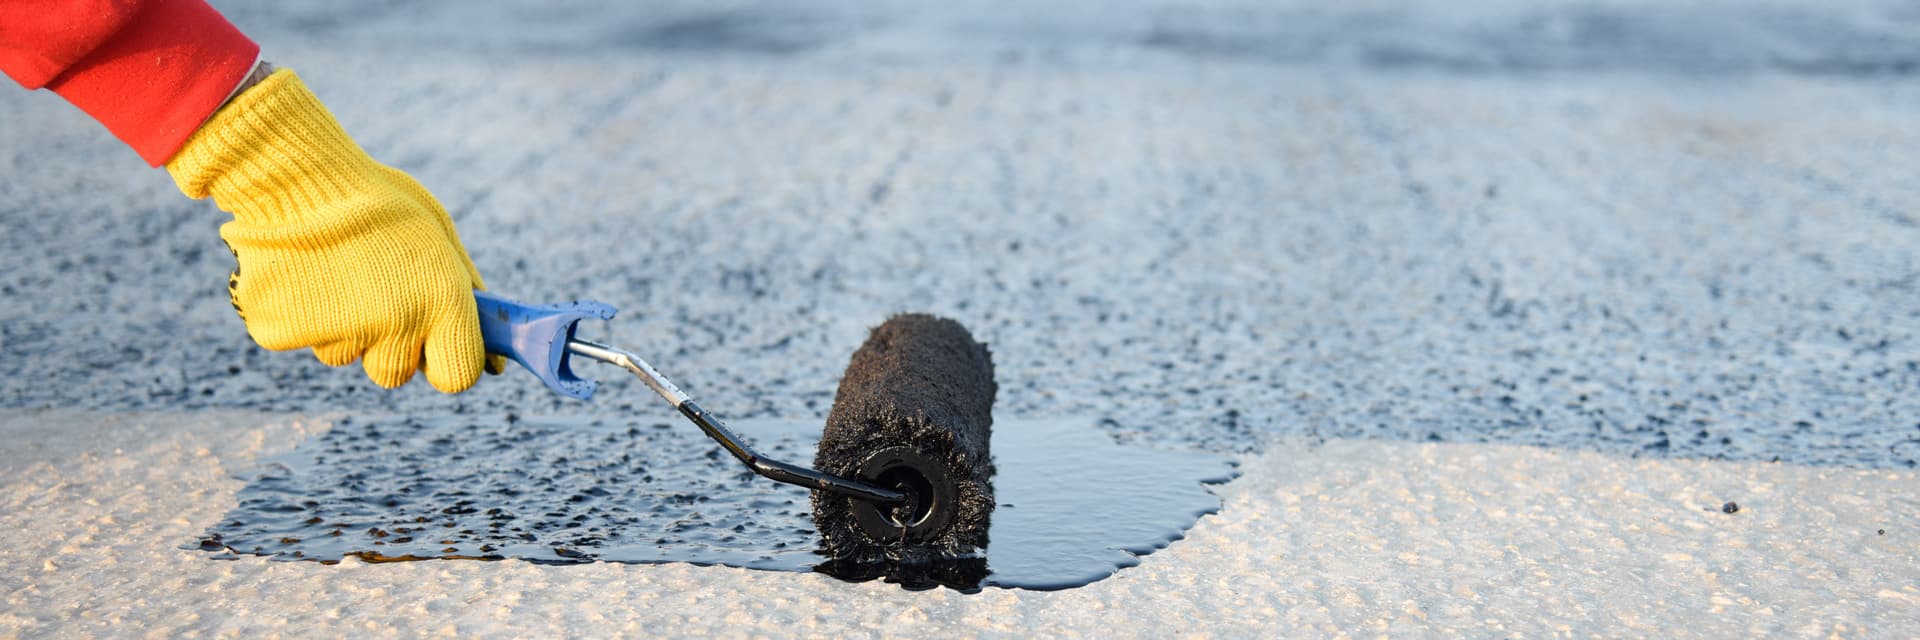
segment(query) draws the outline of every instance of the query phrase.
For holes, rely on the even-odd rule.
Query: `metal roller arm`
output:
[[[759,475],[778,481],[818,490],[822,490],[886,504],[896,504],[906,501],[903,493],[804,467],[766,458],[743,441],[720,421],[694,401],[644,360],[630,353],[610,346],[579,339],[568,339],[565,347],[569,353],[623,368],[640,378],[646,385],[672,405],[733,456]]]

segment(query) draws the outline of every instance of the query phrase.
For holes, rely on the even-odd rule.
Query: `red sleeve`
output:
[[[163,165],[224,100],[254,65],[259,47],[202,0],[0,0],[0,70],[28,89],[49,88],[92,116],[154,166]]]

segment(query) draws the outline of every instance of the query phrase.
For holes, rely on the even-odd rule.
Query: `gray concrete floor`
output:
[[[995,346],[1006,413],[1099,416],[1116,437],[1254,452],[1281,437],[1505,442],[1649,455],[1911,468],[1920,456],[1920,189],[1913,180],[1920,14],[1896,4],[1479,5],[1416,3],[1335,9],[1268,3],[942,8],[880,3],[494,3],[274,2],[225,6],[276,61],[300,71],[375,156],[415,173],[447,203],[494,290],[533,301],[594,297],[625,309],[617,321],[589,332],[645,354],[724,416],[824,416],[838,373],[867,328],[894,311],[926,310],[958,317]],[[661,412],[637,384],[588,405],[559,401],[518,373],[450,398],[416,384],[382,394],[357,372],[253,347],[220,294],[230,263],[215,234],[225,214],[187,199],[56,96],[0,91],[0,215],[8,232],[0,240],[0,405],[14,408]]]

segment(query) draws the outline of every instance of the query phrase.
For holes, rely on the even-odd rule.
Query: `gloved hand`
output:
[[[320,362],[337,367],[361,360],[369,378],[388,389],[404,384],[421,368],[434,388],[453,394],[473,386],[484,368],[498,372],[502,361],[484,352],[472,290],[485,288],[442,205],[412,177],[374,161],[353,141],[292,71],[282,69],[235,97],[198,130],[166,166],[181,190],[191,198],[213,197],[216,204],[236,217],[220,228],[239,265],[229,282],[229,293],[253,340],[272,351],[311,348]]]

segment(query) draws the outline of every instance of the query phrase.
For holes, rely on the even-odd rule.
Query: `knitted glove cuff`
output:
[[[231,213],[243,224],[265,226],[320,222],[308,219],[328,203],[341,202],[377,188],[372,184],[386,179],[379,166],[349,137],[326,108],[290,69],[281,69],[234,98],[203,125],[168,163],[166,168],[184,194],[195,199],[212,196],[219,207]]]

